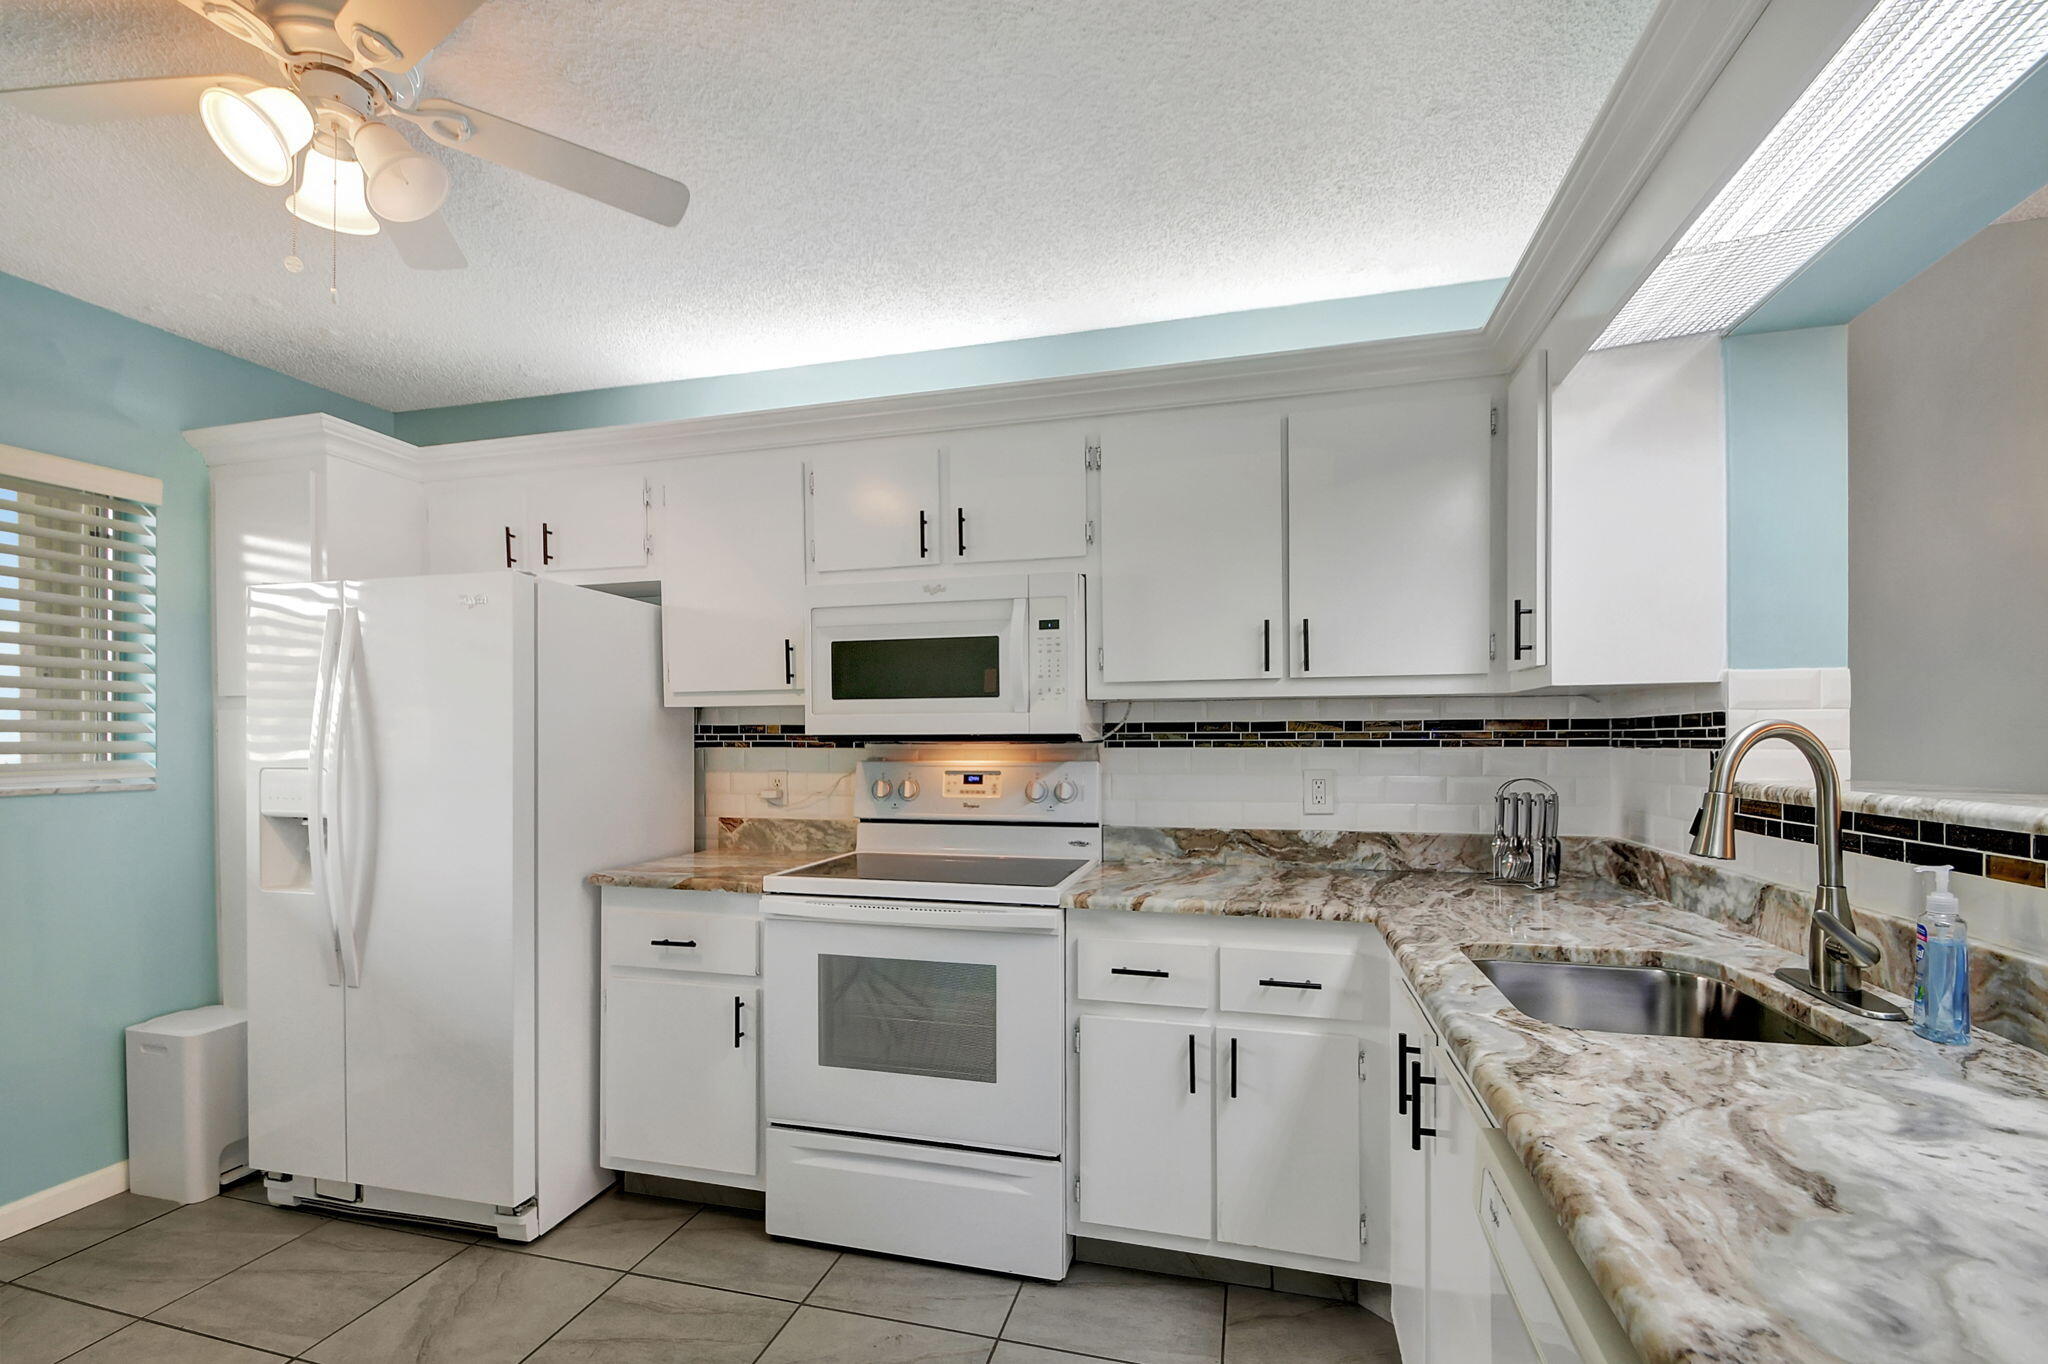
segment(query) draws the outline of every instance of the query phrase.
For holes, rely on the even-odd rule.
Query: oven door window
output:
[[[882,639],[837,639],[830,642],[830,681],[832,697],[838,700],[915,700],[998,697],[1001,693],[1001,638],[994,633]]]
[[[991,964],[820,954],[819,965],[818,1053],[820,1066],[914,1075],[988,1084],[997,1082],[997,967]]]

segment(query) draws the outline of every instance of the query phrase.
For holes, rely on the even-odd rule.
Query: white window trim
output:
[[[154,508],[162,505],[163,485],[160,479],[0,443],[0,477],[50,486],[91,496],[118,499]],[[7,784],[7,764],[0,764],[0,796],[101,793],[156,789],[155,774],[119,778],[99,777],[82,771],[78,776],[55,774],[36,784]],[[155,700],[157,676],[153,666],[147,674],[150,700]],[[157,756],[153,743],[149,756],[153,769]],[[0,565],[0,577],[14,577]],[[0,711],[12,710],[0,697]],[[9,722],[0,719],[0,729]]]

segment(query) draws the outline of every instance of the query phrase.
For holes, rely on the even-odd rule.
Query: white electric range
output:
[[[856,850],[765,878],[763,909],[768,1188],[767,1227],[770,1234],[1050,1279],[1064,1276],[1071,1253],[1066,1231],[1064,918],[1059,901],[1100,859],[1100,772],[1095,761],[998,762],[862,762]]]

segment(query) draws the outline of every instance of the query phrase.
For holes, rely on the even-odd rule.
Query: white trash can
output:
[[[166,1015],[126,1028],[126,1065],[130,1190],[140,1195],[190,1204],[217,1195],[223,1182],[247,1172],[247,1023],[243,1010],[216,1005]]]

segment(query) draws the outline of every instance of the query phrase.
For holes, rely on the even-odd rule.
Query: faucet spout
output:
[[[1882,955],[1878,945],[1858,931],[1843,879],[1839,773],[1824,743],[1807,728],[1785,720],[1762,720],[1731,734],[1718,754],[1695,827],[1691,850],[1698,857],[1733,859],[1737,805],[1733,784],[1743,759],[1756,744],[1773,738],[1788,742],[1806,758],[1814,780],[1818,876],[1808,934],[1808,966],[1804,971],[1780,970],[1779,977],[1802,990],[1846,1010],[1871,1018],[1902,1020],[1905,1016],[1894,1005],[1862,989],[1861,972],[1877,965]]]

